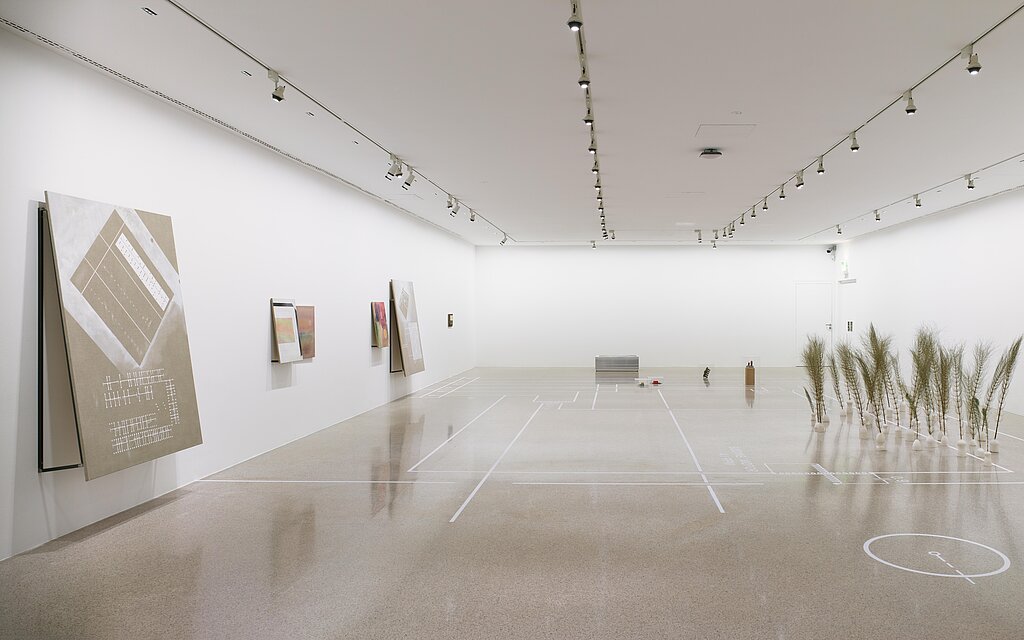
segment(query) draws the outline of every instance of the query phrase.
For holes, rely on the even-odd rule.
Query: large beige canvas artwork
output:
[[[163,215],[46,192],[48,216],[76,419],[85,474],[88,480],[200,444],[202,437],[171,220]]]
[[[402,370],[406,377],[425,370],[413,284],[407,281],[391,280],[391,299],[393,312],[392,323],[396,330],[398,341],[398,349],[392,344],[392,371]]]

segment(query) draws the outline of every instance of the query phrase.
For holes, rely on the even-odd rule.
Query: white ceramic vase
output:
[[[813,430],[818,433],[822,433],[826,431],[826,424],[823,422],[815,422]]]
[[[966,457],[969,448],[969,444],[967,440],[962,439],[956,442],[957,457]]]
[[[919,451],[923,449],[923,446],[920,439],[914,439],[912,446],[913,451]]]
[[[934,449],[938,444],[938,440],[936,440],[934,436],[930,434],[925,440],[925,444],[926,444],[928,448]]]
[[[875,445],[877,450],[886,450],[886,434],[883,432],[876,434],[875,441]]]
[[[999,454],[999,443],[998,439],[994,439],[989,442],[989,451],[993,454]]]

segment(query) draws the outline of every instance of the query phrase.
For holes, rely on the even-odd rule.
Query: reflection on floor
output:
[[[833,405],[827,433],[812,432],[799,370],[760,370],[757,387],[744,387],[742,369],[714,371],[707,387],[696,369],[643,370],[665,384],[640,388],[630,379],[597,381],[587,370],[476,369],[195,483],[126,518],[118,517],[0,564],[0,638],[869,638],[1024,638],[1024,419],[1011,415],[1001,429],[1002,450],[991,462],[941,446],[914,452],[904,430],[893,428],[882,452]]]

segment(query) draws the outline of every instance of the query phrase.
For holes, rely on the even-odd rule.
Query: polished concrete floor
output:
[[[756,388],[742,386],[742,369],[715,371],[706,387],[695,369],[662,370],[664,386],[640,388],[630,382],[600,381],[588,370],[474,370],[249,461],[130,511],[0,564],[0,638],[523,638],[759,638],[1024,639],[1024,418],[1004,420],[1001,451],[991,463],[941,447],[915,452],[895,429],[881,452],[834,410],[827,433],[812,433],[799,370],[761,370]]]

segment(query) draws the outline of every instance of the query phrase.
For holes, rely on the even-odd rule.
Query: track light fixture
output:
[[[914,206],[918,208],[922,208],[922,203],[919,194],[915,194],[914,197]]]
[[[592,168],[592,173],[596,175],[599,174],[600,168],[599,170],[599,165],[596,158]]]
[[[745,213],[743,214],[741,214],[740,223],[741,227],[745,225]]]
[[[591,247],[592,249],[596,249],[597,248],[596,241],[592,240],[591,243]]]
[[[616,231],[612,230],[610,232],[610,238],[611,240],[615,240],[615,232]]]
[[[756,210],[756,206],[755,206],[751,208],[750,216],[752,219],[756,219],[757,215]]]
[[[406,190],[410,188],[413,183],[415,179],[415,175],[412,170],[412,168],[407,166],[406,169],[406,177],[403,183],[402,188]]]
[[[768,200],[766,196],[763,203],[762,210],[762,211],[767,212],[768,210]]]
[[[454,199],[449,193],[447,201],[447,208],[449,209],[453,208],[454,204]]]
[[[471,222],[475,222],[476,220],[476,213],[474,210],[470,210],[470,214],[469,221]]]
[[[583,119],[584,124],[589,127],[593,127],[594,119],[589,108],[587,113]]]
[[[851,145],[850,146],[850,151],[855,153],[859,151],[860,147],[858,143],[856,135],[856,130],[850,134]]]
[[[795,187],[799,190],[804,187],[803,170],[798,172]]]
[[[699,230],[694,230],[697,235],[697,240],[698,244],[702,244],[702,231],[698,229]]]
[[[967,189],[972,190],[975,188],[974,180],[972,174],[968,174],[963,177],[966,179],[967,183]]]
[[[580,87],[585,90],[590,88],[590,80],[588,75],[585,70],[578,81]]]
[[[909,116],[913,116],[917,111],[913,98],[912,94],[912,90],[908,90],[903,96],[907,103],[905,109],[905,113]]]
[[[780,187],[779,199],[783,201],[786,197],[785,192],[785,183],[783,183]]]
[[[842,235],[842,230],[840,225],[836,225],[836,231],[837,235]]]
[[[278,72],[272,69],[268,69],[268,78],[274,82],[275,86],[272,92],[272,99],[276,102],[280,102],[284,101],[284,94],[286,86],[281,81]]]
[[[713,240],[715,240],[716,241],[719,237],[719,233],[717,229],[715,230],[714,231],[714,235]]]
[[[823,157],[819,157],[818,162],[818,164],[816,172],[818,175],[822,175],[826,172],[825,171],[823,164]]]
[[[712,243],[712,247],[713,249],[717,249],[717,240],[713,240]]]
[[[504,246],[506,243],[508,239],[508,238],[507,234],[503,234],[503,239],[499,242],[499,246]]]
[[[592,141],[588,149],[588,150],[590,154],[595,155],[597,151],[596,144]]]
[[[460,209],[460,204],[458,200],[455,200],[450,214],[453,217],[457,216],[458,213]]]
[[[874,218],[876,222],[882,221],[881,220],[881,216],[879,210],[875,209],[877,210],[874,210]]]
[[[579,32],[582,27],[582,19],[579,11],[579,7],[577,3],[572,3],[572,14],[567,22],[570,31],[574,32]]]
[[[402,162],[394,154],[390,154],[391,165],[385,176],[389,180],[399,176],[402,174]]]
[[[971,75],[978,75],[980,72],[982,67],[978,58],[978,54],[973,51],[973,43],[964,48],[961,53],[961,57],[967,59],[968,63],[966,67],[967,72]]]
[[[599,193],[601,190],[601,183],[600,178],[598,178],[595,183],[594,187]]]

